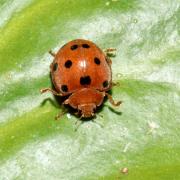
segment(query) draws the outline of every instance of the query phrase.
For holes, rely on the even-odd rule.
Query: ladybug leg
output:
[[[80,112],[78,111],[74,113],[77,117],[78,116],[80,115]]]
[[[57,55],[51,51],[53,50],[50,50],[49,53],[50,54],[54,57]]]
[[[106,55],[106,60],[109,66],[111,66],[112,62],[111,59],[107,56]]]
[[[62,96],[62,94],[57,92],[54,90],[50,88],[45,88],[40,90],[41,93],[50,92],[54,95],[58,96]]]
[[[58,120],[68,112],[68,111],[67,107],[66,109],[63,103],[61,105],[61,112],[60,112],[55,116],[55,120]]]
[[[69,99],[67,99],[61,104],[65,105],[69,104]]]
[[[106,93],[105,93],[108,98],[109,102],[114,106],[118,106],[123,102],[121,101],[115,102],[110,94]]]
[[[105,55],[108,57],[112,57],[116,56],[116,49],[114,48],[108,48],[104,50]]]
[[[83,124],[83,121],[81,120],[77,120],[75,123],[75,127],[74,131],[77,131],[81,124]]]
[[[55,116],[55,120],[57,120],[61,118],[67,111],[63,110],[63,111],[59,113]]]

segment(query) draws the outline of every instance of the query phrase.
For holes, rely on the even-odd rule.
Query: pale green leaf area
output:
[[[69,180],[76,179],[81,180],[108,179],[167,180],[180,180],[180,34],[180,0],[72,0],[0,0],[0,180],[30,180],[34,179],[41,180]],[[111,92],[114,99],[124,101],[120,107],[114,107],[106,100],[102,107],[97,112],[97,117],[92,121],[75,124],[78,118],[70,111],[57,121],[53,119],[62,109],[55,97],[48,93],[43,95],[38,91],[44,87],[51,87],[51,80],[49,74],[49,66],[53,59],[48,53],[51,48],[55,53],[64,43],[77,38],[89,39],[103,49],[110,47],[117,48],[116,56],[112,58],[113,81],[119,82],[119,86],[114,86]],[[124,168],[128,168],[127,175],[120,172]]]

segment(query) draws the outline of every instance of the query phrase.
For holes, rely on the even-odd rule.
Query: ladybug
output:
[[[113,84],[112,80],[111,61],[107,55],[107,53],[113,51],[113,49],[108,49],[105,53],[94,43],[88,40],[78,39],[69,42],[60,48],[59,51],[55,54],[50,51],[50,54],[55,58],[50,66],[50,71],[53,84],[54,84],[55,90],[47,88],[41,90],[42,93],[49,91],[58,96],[64,96],[68,98],[62,104],[70,105],[72,108],[77,109],[82,118],[86,118],[93,117],[95,114],[96,107],[100,106],[103,102],[105,96],[107,96],[109,100],[112,105],[117,106],[121,104],[121,101],[115,103],[111,96],[107,91],[111,89]]]

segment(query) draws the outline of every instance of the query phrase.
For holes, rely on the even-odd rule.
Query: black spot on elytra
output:
[[[71,60],[67,60],[64,65],[66,68],[70,68],[72,65],[72,61]]]
[[[91,47],[87,44],[82,44],[82,47],[85,48],[89,48]]]
[[[55,63],[53,65],[53,71],[56,71],[58,67],[58,65],[59,64]]]
[[[103,82],[103,86],[104,88],[108,86],[109,84],[107,80]]]
[[[79,45],[75,44],[71,46],[71,50],[74,50],[78,48],[78,46]]]
[[[91,80],[90,76],[83,76],[85,77],[81,77],[80,80],[80,84],[83,85],[90,85],[91,81]]]
[[[63,92],[67,92],[68,90],[68,89],[67,85],[63,85],[62,84],[61,89]]]
[[[94,61],[98,66],[100,63],[100,59],[96,57],[95,56]]]

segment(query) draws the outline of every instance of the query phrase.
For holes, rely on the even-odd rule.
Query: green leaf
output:
[[[31,0],[0,0],[0,132],[0,179],[87,179],[138,179],[180,179],[180,80],[180,38],[179,33],[180,17],[179,0],[153,0],[149,1],[141,0],[90,0],[86,1],[80,0],[58,0],[54,1],[44,0],[35,1]],[[77,38],[89,39],[103,49],[111,47],[117,48],[117,55],[112,60],[113,81],[121,83],[113,88],[111,92],[114,99],[123,101],[122,107],[114,108],[106,99],[102,108],[98,110],[95,122],[89,121],[80,124],[76,132],[76,122],[79,118],[67,112],[58,122],[54,120],[55,115],[62,110],[57,100],[50,94],[40,94],[39,90],[44,87],[51,87],[51,82],[49,74],[49,66],[53,59],[48,53],[51,48],[55,53],[64,43]],[[120,172],[124,168],[128,168],[127,175]]]

